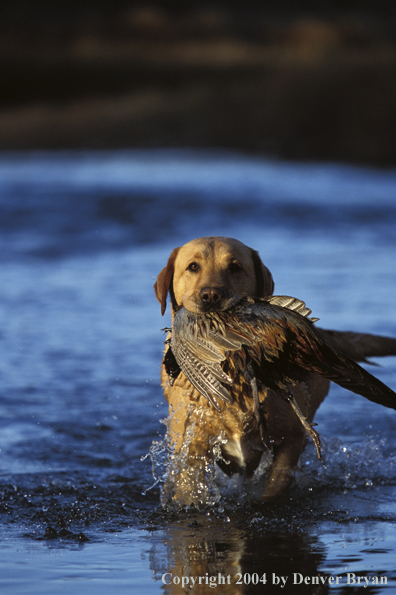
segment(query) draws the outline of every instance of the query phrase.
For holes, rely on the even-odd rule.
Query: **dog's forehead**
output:
[[[179,252],[178,259],[179,262],[197,260],[209,260],[216,259],[218,262],[223,261],[228,261],[231,259],[245,260],[250,256],[250,252],[249,248],[237,240],[229,238],[215,237],[209,237],[207,238],[200,238],[192,241],[184,245]]]

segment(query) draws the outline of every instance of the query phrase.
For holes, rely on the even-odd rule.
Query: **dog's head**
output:
[[[237,240],[223,237],[205,237],[193,240],[181,247],[174,249],[165,268],[161,271],[154,286],[156,296],[161,305],[161,313],[165,312],[168,292],[170,294],[173,311],[182,306],[193,313],[201,313],[226,310],[244,296],[252,296],[263,297],[273,294],[274,285],[271,273],[263,264],[257,252]]]

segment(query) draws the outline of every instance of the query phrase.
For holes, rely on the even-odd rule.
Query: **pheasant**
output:
[[[319,435],[304,416],[293,394],[293,386],[307,379],[311,372],[322,376],[357,394],[386,407],[396,409],[396,393],[344,354],[332,347],[315,327],[316,318],[309,318],[311,312],[301,300],[286,296],[273,296],[264,298],[244,298],[227,310],[196,314],[182,307],[176,312],[172,328],[163,330],[171,333],[164,362],[171,386],[181,371],[201,395],[205,397],[219,411],[219,398],[231,406],[233,402],[232,386],[237,375],[242,374],[250,386],[255,416],[261,432],[265,421],[261,411],[259,397],[259,384],[275,391],[290,404],[308,434],[314,442],[319,460],[321,457]]]

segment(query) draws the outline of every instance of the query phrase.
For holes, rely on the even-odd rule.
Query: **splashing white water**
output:
[[[191,454],[190,447],[191,441],[196,432],[197,421],[190,424],[186,432],[180,450],[176,451],[175,442],[171,437],[170,425],[173,414],[161,421],[166,427],[165,437],[159,441],[153,441],[148,454],[141,459],[150,458],[152,465],[152,471],[154,482],[144,493],[161,484],[160,502],[165,509],[194,508],[199,509],[216,506],[222,498],[239,502],[245,499],[257,499],[263,491],[267,472],[272,462],[272,455],[269,451],[264,453],[259,466],[252,478],[248,479],[238,474],[230,477],[223,472],[216,463],[223,460],[222,447],[227,441],[222,432],[211,439],[206,456]]]
[[[187,430],[181,449],[176,452],[170,437],[170,422],[173,414],[161,421],[167,428],[163,440],[153,442],[148,454],[144,458],[151,458],[154,483],[144,493],[156,486],[162,486],[160,500],[163,507],[169,510],[176,510],[182,508],[191,508],[201,509],[218,505],[220,500],[237,503],[255,500],[262,494],[273,458],[270,452],[264,453],[260,464],[252,478],[248,479],[237,474],[229,478],[215,463],[222,459],[221,447],[226,443],[225,437],[220,434],[212,439],[207,458],[198,455],[192,456],[189,452],[190,443],[196,429],[193,423]],[[347,444],[336,437],[323,442],[325,457],[324,465],[318,461],[310,445],[302,455],[296,475],[295,488],[299,492],[326,487],[337,489],[371,488],[374,484],[385,485],[396,481],[396,456],[387,452],[387,440],[374,437],[367,437],[359,443]],[[190,464],[195,459],[197,465]]]
[[[160,500],[162,505],[165,509],[178,509],[182,507],[194,507],[198,509],[214,505],[220,500],[221,496],[216,480],[216,470],[215,462],[221,458],[221,445],[225,443],[225,439],[220,435],[213,438],[209,447],[208,456],[192,455],[189,451],[191,440],[196,430],[195,423],[191,424],[187,430],[180,450],[176,452],[174,440],[172,441],[170,431],[170,423],[174,412],[169,417],[161,421],[167,428],[164,438],[160,441],[153,441],[148,454],[144,458],[150,457],[152,464],[152,471],[155,482],[149,489],[162,484]],[[195,459],[196,465],[191,464]]]

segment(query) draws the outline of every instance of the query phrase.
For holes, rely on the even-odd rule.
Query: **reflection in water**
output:
[[[265,589],[265,593],[300,593],[316,595],[328,593],[329,588],[328,584],[314,584],[327,576],[317,568],[325,560],[325,548],[313,537],[300,532],[293,533],[272,531],[262,533],[255,525],[254,518],[245,529],[236,528],[228,517],[201,516],[177,521],[170,525],[161,541],[154,544],[150,553],[151,566],[156,580],[164,584],[164,591],[170,595],[177,595],[188,592],[203,595],[220,591],[222,595],[257,593]],[[220,590],[215,589],[216,585],[221,586]]]

